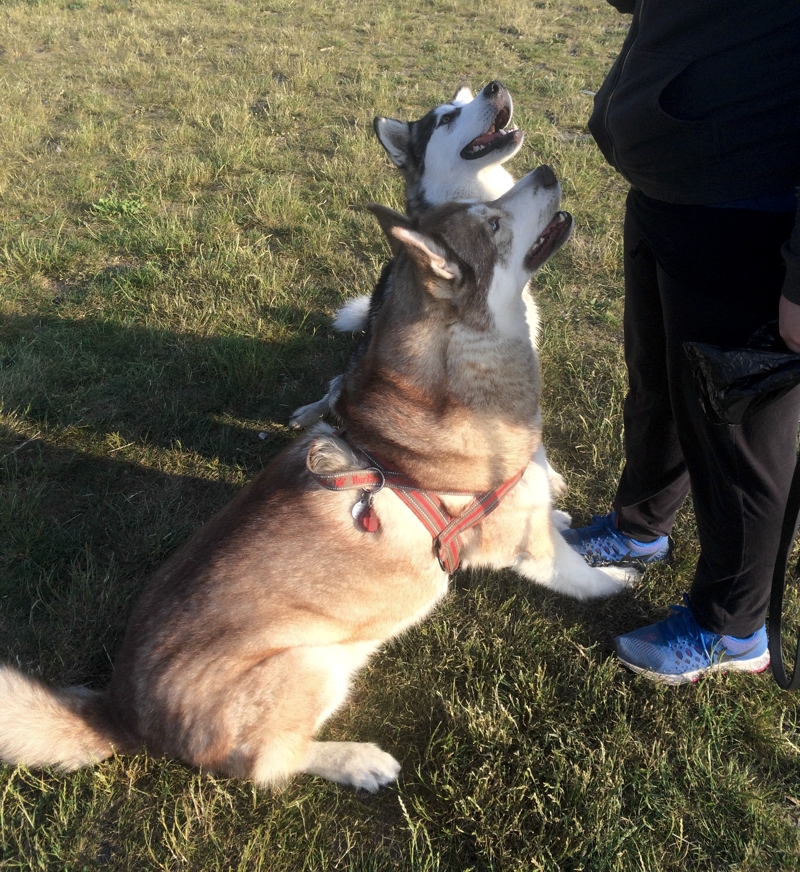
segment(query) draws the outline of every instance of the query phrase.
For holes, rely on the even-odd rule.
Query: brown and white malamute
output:
[[[75,688],[52,690],[9,666],[0,668],[0,756],[5,762],[76,769],[118,752],[173,756],[212,772],[271,786],[299,772],[373,791],[396,778],[400,763],[372,743],[314,741],[315,732],[346,698],[351,677],[384,642],[424,617],[448,591],[448,574],[458,566],[511,567],[533,581],[581,599],[616,593],[636,576],[621,568],[592,568],[566,544],[556,528],[541,445],[538,365],[526,323],[525,284],[570,235],[573,218],[560,210],[560,187],[551,169],[540,166],[498,199],[482,204],[455,203],[433,208],[414,221],[385,207],[372,207],[394,252],[392,290],[373,323],[374,340],[343,380],[336,410],[344,429],[337,433],[324,424],[303,435],[182,547],[147,584],[132,615],[109,687],[100,691]]]

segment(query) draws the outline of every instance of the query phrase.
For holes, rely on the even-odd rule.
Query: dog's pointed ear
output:
[[[405,215],[390,208],[379,204],[369,204],[365,207],[374,214],[378,221],[390,245],[394,257],[397,257],[403,249],[403,246],[393,233],[394,227],[402,227],[411,230],[412,226],[410,219]]]
[[[464,104],[470,102],[474,99],[473,93],[469,87],[465,86],[461,86],[456,91],[451,101],[451,103],[455,105]]]
[[[379,116],[374,119],[373,127],[378,138],[392,162],[401,170],[406,166],[409,148],[411,132],[410,126],[407,122]]]
[[[395,257],[402,251],[406,253],[413,264],[420,279],[428,292],[439,298],[447,298],[453,295],[453,283],[461,277],[461,272],[457,264],[443,254],[435,241],[430,237],[416,231],[407,216],[386,207],[371,203],[368,208],[375,214],[389,242]]]
[[[460,278],[461,273],[457,264],[445,257],[440,251],[438,246],[431,238],[412,229],[403,227],[396,227],[392,229],[392,234],[401,244],[428,286],[427,278],[433,277],[438,288],[441,284],[441,280],[450,283]],[[450,296],[449,292],[443,293],[438,293],[431,287],[427,288],[437,296]]]

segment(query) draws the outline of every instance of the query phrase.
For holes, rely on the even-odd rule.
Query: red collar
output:
[[[378,528],[377,519],[371,507],[373,495],[384,487],[392,489],[424,525],[433,539],[433,548],[442,569],[450,575],[460,567],[461,534],[479,523],[498,506],[503,497],[518,483],[524,473],[524,468],[497,488],[480,495],[469,492],[437,492],[443,495],[475,496],[473,500],[460,515],[454,518],[447,511],[436,493],[422,489],[400,472],[393,470],[364,450],[349,443],[371,463],[368,468],[336,473],[319,473],[308,469],[319,484],[328,490],[362,489],[362,498],[354,509],[354,516],[366,531],[375,532]]]

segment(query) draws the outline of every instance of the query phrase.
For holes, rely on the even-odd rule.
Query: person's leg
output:
[[[627,208],[624,229],[624,264],[625,298],[624,323],[625,356],[629,386],[623,409],[624,436],[626,461],[614,501],[613,513],[594,517],[590,525],[561,532],[566,541],[594,565],[629,563],[642,564],[667,559],[669,552],[669,535],[678,509],[686,497],[689,481],[672,413],[667,364],[665,327],[656,257],[643,237],[636,209]],[[635,202],[635,194],[630,193],[628,203]]]
[[[676,513],[688,492],[690,474],[701,536],[713,552],[730,553],[729,543],[741,537],[722,534],[719,524],[748,493],[744,524],[777,528],[764,506],[784,505],[795,456],[795,444],[800,398],[788,397],[739,428],[711,426],[700,404],[682,343],[696,341],[727,348],[744,347],[755,330],[776,317],[785,268],[779,250],[791,231],[794,215],[661,204],[633,191],[628,200],[625,225],[625,342],[629,389],[624,408],[626,462],[614,502],[620,530],[641,539],[670,533]],[[726,577],[720,565],[706,575]],[[729,488],[734,496],[709,496]]]
[[[624,269],[625,291],[624,327],[625,358],[629,385],[623,408],[624,441],[626,462],[617,489],[614,505],[619,530],[628,536],[645,542],[670,533],[678,510],[689,490],[689,479],[673,415],[669,387],[665,328],[657,261],[653,252],[642,236],[636,210],[628,208],[626,212],[624,235]]]
[[[691,479],[694,508],[701,552],[690,594],[693,614],[703,629],[740,638],[755,632],[764,622],[785,505],[796,459],[797,427],[800,416],[800,391],[793,391],[754,416],[750,421],[740,426],[712,424],[702,409],[682,343],[692,340],[725,347],[743,347],[755,329],[776,317],[780,285],[765,281],[756,296],[750,288],[730,284],[724,297],[712,292],[704,293],[658,270],[664,306],[672,406]]]
[[[655,237],[659,287],[664,317],[667,365],[672,411],[691,482],[701,550],[687,608],[678,608],[671,618],[616,639],[620,659],[633,668],[672,683],[694,679],[711,669],[761,670],[769,663],[764,622],[781,524],[796,454],[800,391],[794,391],[740,426],[713,425],[702,410],[683,347],[685,341],[697,341],[728,348],[745,346],[753,331],[776,316],[783,274],[779,246],[790,230],[791,216],[689,207],[681,215],[680,227],[661,226],[664,233],[683,234],[680,262],[675,260],[675,246],[661,253]]]
[[[629,196],[626,220],[626,352],[631,388],[625,407],[626,465],[615,503],[621,522],[621,532],[644,537],[669,530],[686,485],[686,469],[691,479],[701,552],[691,592],[691,609],[680,608],[672,619],[617,639],[621,660],[637,668],[635,655],[621,650],[620,643],[632,636],[652,653],[660,647],[675,655],[669,668],[679,670],[678,681],[698,675],[679,661],[693,645],[707,668],[761,669],[769,662],[763,626],[783,511],[795,461],[797,421],[800,416],[800,390],[791,393],[741,427],[712,425],[701,409],[682,344],[690,340],[728,348],[745,346],[755,329],[776,318],[784,269],[779,248],[791,231],[793,215],[662,204],[634,192]],[[585,529],[569,532],[591,560],[597,551],[595,541],[587,547]],[[709,647],[725,651],[724,667]],[[663,385],[667,383],[669,403],[664,402]]]

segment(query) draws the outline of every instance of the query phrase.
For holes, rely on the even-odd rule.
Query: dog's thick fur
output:
[[[375,118],[373,124],[376,135],[391,161],[400,171],[404,179],[407,213],[411,217],[418,217],[435,206],[452,201],[489,201],[497,198],[513,187],[514,179],[501,165],[519,152],[524,140],[524,134],[511,124],[513,105],[511,95],[500,81],[491,81],[475,97],[467,86],[459,88],[450,102],[436,106],[420,119],[408,122],[381,116]],[[390,290],[391,264],[384,268],[371,294],[352,298],[337,312],[333,324],[335,331],[360,333],[351,361],[351,365],[363,354],[370,340],[372,323]],[[290,427],[302,430],[317,422],[332,410],[340,389],[342,376],[336,376],[329,385],[328,393],[320,400],[296,409],[290,417]]]
[[[365,533],[351,517],[359,491],[326,491],[308,471],[333,472],[368,466],[363,457],[323,424],[294,443],[166,563],[147,585],[134,610],[109,688],[99,693],[80,688],[53,691],[8,666],[0,668],[0,758],[8,762],[76,769],[120,751],[174,756],[213,772],[271,786],[296,773],[310,773],[372,791],[396,778],[400,764],[373,744],[313,741],[314,733],[345,698],[352,675],[382,643],[426,615],[447,590],[447,578],[434,555],[430,534],[392,490],[385,488],[373,496],[379,531]],[[525,468],[524,476],[495,511],[463,536],[462,564],[514,568],[528,578],[580,599],[613,593],[633,579],[622,569],[594,569],[568,547],[554,527],[545,467],[541,464],[538,365],[527,332],[523,290],[530,276],[568,236],[572,218],[557,212],[561,192],[552,171],[543,166],[489,205],[450,204],[427,213],[417,224],[385,207],[373,207],[395,253],[393,289],[374,325],[376,339],[343,382],[337,410],[352,441],[432,491],[485,493]],[[450,512],[457,515],[470,498],[442,496]]]

